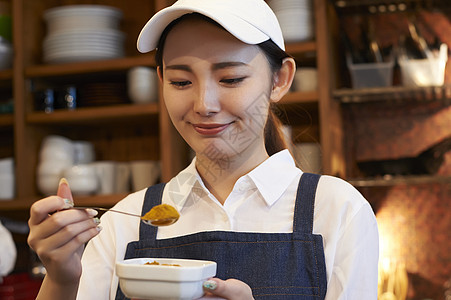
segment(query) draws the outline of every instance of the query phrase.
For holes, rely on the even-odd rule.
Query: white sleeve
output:
[[[372,209],[368,203],[365,203],[349,221],[339,237],[337,242],[335,255],[326,297],[326,300],[337,300],[354,299],[377,300],[378,266],[379,244],[377,223]]]
[[[3,276],[5,276],[11,272],[15,265],[17,253],[17,250],[11,234],[0,222],[0,238],[1,242],[0,245],[0,281]]]
[[[138,240],[140,219],[116,213],[107,212],[101,218],[102,231],[88,243],[82,257],[82,276],[81,276],[77,299],[82,300],[104,300],[115,299],[118,283],[118,279],[116,275],[115,268],[116,262],[124,259],[127,244],[132,241]],[[137,192],[120,201],[115,207],[118,210],[126,211],[132,213],[140,214],[144,196],[144,192]]]

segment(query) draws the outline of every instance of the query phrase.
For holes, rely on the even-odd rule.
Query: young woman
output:
[[[101,219],[103,230],[98,226],[94,211],[62,210],[73,205],[69,185],[63,180],[56,195],[36,202],[31,209],[29,243],[41,258],[48,271],[38,299],[124,299],[114,269],[116,261],[135,257],[174,257],[213,260],[218,263],[217,277],[207,281],[204,285],[208,297],[221,297],[227,299],[377,299],[378,232],[374,215],[368,203],[352,186],[337,178],[303,173],[295,164],[283,141],[278,122],[270,108],[289,91],[295,70],[295,62],[284,50],[283,37],[275,15],[263,0],[181,0],[158,13],[144,26],[138,41],[138,49],[144,53],[157,48],[157,65],[165,103],[174,126],[197,154],[189,166],[166,184],[160,184],[130,195],[118,203],[115,208],[133,213],[141,214],[160,202],[171,204],[179,210],[182,217],[172,226],[156,228],[142,224],[137,218],[107,213]],[[81,260],[83,244],[90,240]]]

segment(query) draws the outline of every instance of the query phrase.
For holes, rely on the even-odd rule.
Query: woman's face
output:
[[[266,57],[257,46],[243,43],[226,31],[203,20],[195,19],[188,19],[182,21],[174,27],[167,37],[163,54],[163,96],[172,122],[181,135],[194,150],[197,156],[215,160],[238,158],[243,161],[254,155],[267,157],[264,142],[264,127],[267,118],[272,81],[272,75]]]

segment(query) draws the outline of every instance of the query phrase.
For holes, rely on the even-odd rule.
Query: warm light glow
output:
[[[386,300],[387,299],[404,300],[406,299],[408,284],[407,273],[402,255],[401,237],[400,232],[393,224],[393,219],[389,217],[377,216],[379,232],[379,263],[378,286],[378,298]]]
[[[378,218],[379,238],[379,261],[381,262],[388,261],[395,257],[397,253],[396,252],[396,247],[399,246],[399,241],[397,238],[396,231],[392,228],[391,224],[387,224],[386,220]]]

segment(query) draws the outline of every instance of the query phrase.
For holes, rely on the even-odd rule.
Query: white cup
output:
[[[0,159],[0,176],[1,174],[8,175],[13,175],[14,173],[14,159],[11,157],[6,158]]]
[[[133,161],[130,163],[131,169],[132,183],[132,187],[133,191],[138,191],[142,189],[146,188],[156,183],[160,175],[161,170],[160,169],[160,161],[142,160],[140,161]]]
[[[74,148],[74,164],[86,164],[91,163],[95,161],[95,153],[94,146],[91,142],[85,141],[75,141],[73,142]]]
[[[71,140],[61,136],[52,135],[45,137],[42,143],[40,151],[40,161],[51,160],[59,160],[69,162],[72,164],[74,163],[74,151],[75,151],[73,142]]]
[[[98,188],[97,193],[102,195],[107,194],[115,194],[116,170],[116,162],[112,161],[97,161],[91,164],[95,166],[96,173],[98,180],[99,185]]]
[[[50,147],[54,147],[62,149],[69,150],[73,148],[72,141],[69,139],[65,137],[56,135],[49,135],[44,138],[42,143],[41,148]]]
[[[304,172],[316,173],[320,173],[322,169],[321,156],[321,149],[319,143],[299,143],[294,145],[293,150],[294,157],[296,161],[300,167]]]
[[[42,194],[47,196],[56,194],[58,187],[59,182],[62,176],[62,174],[42,174],[37,176],[37,186],[39,190]]]
[[[158,77],[155,69],[149,67],[137,66],[139,67],[134,67],[129,70],[127,76],[127,89],[129,97],[134,103],[147,103],[156,102],[158,99]]]
[[[126,193],[130,192],[130,187],[131,171],[130,164],[126,162],[118,162],[116,165],[115,188],[115,192],[119,194],[120,193]]]
[[[312,91],[316,91],[318,88],[318,80],[317,69],[315,68],[310,68],[304,67],[306,68],[300,68],[296,71],[294,79],[294,90],[297,91],[305,91],[303,92]]]
[[[10,200],[14,198],[15,194],[15,179],[14,174],[0,174],[0,200]]]
[[[97,191],[98,187],[98,180],[95,166],[91,164],[78,164],[64,170],[64,176],[70,184],[71,190],[74,195],[87,195],[92,194]]]

